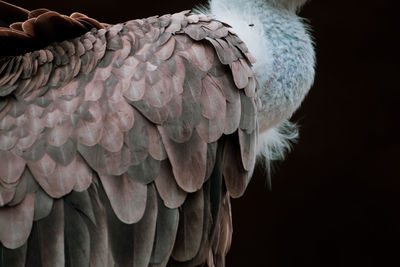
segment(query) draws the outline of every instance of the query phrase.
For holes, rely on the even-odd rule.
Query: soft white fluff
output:
[[[272,161],[283,160],[292,147],[292,143],[296,142],[298,138],[298,129],[297,125],[288,121],[284,121],[277,126],[267,130],[259,135],[258,144],[257,158],[259,163],[263,164],[267,174],[267,180],[271,188],[271,170],[272,172],[271,163]]]
[[[268,160],[280,160],[284,159],[286,152],[290,151],[292,142],[296,142],[298,137],[298,126],[290,121],[284,121],[277,126],[268,130],[264,132],[259,135],[258,146],[258,155],[259,155]]]
[[[260,134],[258,138],[258,142],[257,161],[262,164],[266,172],[267,178],[268,187],[272,188],[271,178],[273,169],[271,165],[272,162],[278,160],[283,160],[288,152],[292,149],[292,144],[296,142],[299,135],[297,125],[288,121],[284,121],[277,126],[266,131]]]
[[[270,161],[283,159],[286,152],[290,150],[291,142],[298,137],[297,126],[287,121],[299,106],[313,83],[314,73],[314,53],[311,40],[302,21],[296,14],[297,9],[307,0],[210,0],[208,8],[204,7],[195,9],[198,13],[213,14],[215,18],[232,26],[232,30],[244,41],[250,51],[257,61],[253,66],[259,86],[258,92],[262,105],[259,111],[258,117],[260,129],[258,156],[263,159],[269,174],[270,166]]]

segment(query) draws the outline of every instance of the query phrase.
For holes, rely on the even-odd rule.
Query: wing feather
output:
[[[37,222],[38,234],[38,241],[40,249],[40,257],[42,261],[41,266],[45,267],[58,266],[65,266],[64,243],[65,238],[64,233],[65,228],[64,219],[64,204],[62,200],[56,200],[49,215],[43,219]]]
[[[169,139],[167,135],[163,129],[159,127],[161,135],[164,144],[171,163],[174,176],[178,185],[187,192],[194,192],[200,189],[204,181],[206,172],[207,152],[207,143],[200,138],[196,132],[192,133],[192,137],[187,143],[177,143]]]
[[[162,161],[161,166],[160,172],[158,176],[155,181],[155,184],[158,192],[163,201],[165,206],[172,209],[180,207],[184,202],[186,198],[187,193],[179,187],[175,180],[175,178],[172,171],[172,167],[169,161]]]
[[[156,227],[158,212],[157,194],[155,189],[153,185],[148,187],[147,201],[146,206],[145,213],[142,218],[134,227],[134,235],[133,244],[134,248],[133,253],[133,266],[141,267],[145,267],[149,264],[152,253],[153,245],[155,239]]]
[[[12,207],[2,207],[0,210],[0,225],[2,226],[0,229],[0,239],[3,245],[8,248],[13,249],[17,248],[23,245],[27,240],[32,228],[34,209],[35,196],[33,193],[26,195],[24,200],[16,206]]]
[[[131,224],[139,221],[142,217],[145,211],[147,195],[147,186],[135,181],[126,175],[123,175],[119,177],[103,175],[100,175],[100,179],[104,187],[106,193],[113,209],[119,219],[123,222],[127,224]]]
[[[174,245],[178,228],[179,218],[179,213],[178,209],[170,209],[166,207],[163,203],[162,199],[158,196],[158,213],[157,218],[155,238],[150,263],[156,265],[160,264],[164,265],[163,263],[168,261],[170,255],[171,255]]]
[[[0,249],[1,253],[0,262],[4,266],[25,267],[27,250],[27,244],[15,249],[9,249],[0,245]]]
[[[91,202],[92,207],[95,220],[95,227],[89,227],[90,237],[90,266],[94,266],[105,267],[114,265],[114,261],[112,257],[109,240],[109,234],[107,222],[106,210],[100,198],[99,193],[99,188],[97,184],[98,180],[97,176],[94,180],[94,184],[90,187],[88,191]]]
[[[75,209],[70,205],[69,205],[64,202],[64,212],[65,228],[64,232],[65,236],[65,241],[66,265],[75,266],[89,266],[90,256],[90,238],[88,226],[85,221],[82,215]]]
[[[34,220],[36,221],[44,218],[48,216],[52,210],[53,206],[53,198],[52,198],[45,193],[42,189],[40,189],[35,193],[34,212]]]
[[[73,39],[56,42],[46,47],[42,46],[22,55],[1,59],[0,67],[0,225],[9,225],[17,219],[23,219],[23,223],[15,224],[10,232],[0,231],[0,240],[5,247],[13,249],[25,244],[27,251],[40,251],[36,256],[28,255],[26,261],[32,264],[54,265],[103,266],[164,266],[168,263],[183,266],[201,265],[206,262],[222,266],[229,247],[232,230],[229,198],[243,195],[254,168],[258,130],[256,117],[257,111],[257,84],[251,68],[252,59],[246,47],[225,25],[204,15],[196,15],[186,11],[181,13],[133,21],[87,32]],[[77,12],[68,17],[44,9],[29,13],[32,18],[23,23],[13,23],[10,30],[15,41],[25,44],[33,44],[27,33],[49,34],[44,25],[54,19],[54,27],[61,29],[84,29],[89,25],[102,28],[101,24]],[[43,238],[48,233],[50,249],[45,252]],[[26,246],[33,220],[38,233],[32,233]]]
[[[182,208],[178,230],[174,248],[172,254],[173,259],[183,262],[193,259],[197,254],[199,250],[202,237],[203,229],[204,203],[204,199],[203,190],[201,189],[196,192],[188,195],[187,199],[183,205]]]

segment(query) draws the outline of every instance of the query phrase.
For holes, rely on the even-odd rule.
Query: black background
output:
[[[398,11],[394,7],[395,1],[340,1],[314,0],[305,7],[301,13],[312,25],[318,60],[315,84],[302,106],[292,119],[301,125],[301,138],[285,162],[276,164],[276,171],[273,177],[273,191],[267,190],[265,175],[258,169],[244,197],[233,201],[234,234],[232,247],[227,260],[227,266],[316,266],[320,267],[343,266],[400,266],[400,206],[399,147],[396,116],[400,89],[397,83],[400,69],[398,58],[399,43],[396,39],[400,32],[397,23]],[[103,22],[115,23],[128,20],[189,9],[205,1],[182,0],[165,1],[81,0],[56,1],[50,0],[22,1],[10,1],[29,9],[45,7],[67,14],[78,10]]]

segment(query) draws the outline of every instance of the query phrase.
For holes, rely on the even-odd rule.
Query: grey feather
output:
[[[146,209],[145,213],[140,221],[134,225],[133,252],[133,266],[138,267],[147,267],[149,263],[152,254],[153,246],[155,238],[157,217],[158,211],[158,207],[157,194],[155,190],[154,185],[149,185],[148,188],[147,200]]]
[[[89,265],[90,257],[90,237],[89,233],[88,226],[85,221],[81,214],[72,206],[68,204],[64,204],[65,220],[65,242],[66,264],[68,266],[74,267],[87,266]]]
[[[179,215],[178,209],[170,209],[164,206],[162,199],[158,196],[158,211],[156,231],[154,244],[153,251],[151,257],[150,264],[159,264],[165,262],[169,257],[172,251],[175,241],[177,230],[178,229]]]

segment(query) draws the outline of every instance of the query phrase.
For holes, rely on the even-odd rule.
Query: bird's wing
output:
[[[96,27],[77,38],[52,43],[46,47],[19,55],[3,53],[0,68],[0,237],[3,248],[0,259],[4,266],[18,266],[27,263],[37,266],[89,266],[111,266],[114,262],[119,266],[164,266],[167,262],[192,266],[206,262],[220,266],[229,247],[232,230],[229,197],[238,197],[243,194],[254,169],[258,129],[256,117],[257,109],[256,82],[250,66],[252,59],[244,43],[223,24],[203,15],[196,15],[187,11],[176,14],[131,21],[101,29],[102,25],[84,16],[79,16]],[[59,32],[58,26],[65,27],[65,22],[73,19],[42,9],[37,16],[11,29],[0,29],[0,40],[11,40],[25,49],[30,42],[36,42],[35,32]]]

